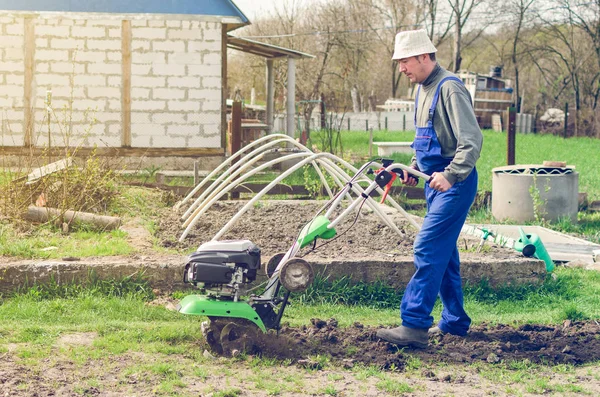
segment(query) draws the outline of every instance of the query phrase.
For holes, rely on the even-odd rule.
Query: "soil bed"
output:
[[[338,328],[335,319],[325,320],[313,319],[311,325],[298,328],[284,328],[278,338],[268,337],[268,343],[261,344],[262,355],[294,360],[304,365],[313,366],[317,364],[305,359],[309,356],[328,354],[334,359],[351,365],[356,362],[376,365],[387,369],[391,368],[401,370],[405,367],[408,353],[428,363],[463,363],[486,362],[493,364],[504,362],[528,360],[533,363],[554,365],[559,364],[584,364],[600,360],[600,326],[595,322],[574,322],[568,321],[558,326],[533,325],[529,324],[517,327],[482,324],[472,327],[467,337],[454,336],[449,334],[430,336],[430,346],[426,349],[410,349],[400,350],[394,345],[379,340],[375,335],[377,329],[364,326],[358,323],[346,328]]]
[[[364,205],[358,218],[355,212],[351,213],[336,226],[337,235],[334,239],[317,241],[317,250],[311,251],[313,247],[305,247],[300,256],[323,259],[366,258],[392,260],[398,257],[412,256],[412,248],[417,231],[399,212],[388,207],[383,207],[403,235],[400,235],[385,225],[381,219]],[[326,201],[269,201],[249,209],[220,239],[248,239],[260,247],[263,260],[279,252],[286,252],[296,239],[301,230],[321,209]],[[183,231],[181,217],[184,211],[176,212],[172,210],[165,211],[158,225],[158,237],[162,246],[186,249],[193,249],[205,242],[211,240],[244,205],[244,201],[226,201],[215,203],[200,219],[183,242],[177,242]],[[515,251],[488,243],[479,255],[503,258],[515,256]],[[464,251],[474,251],[479,243],[479,238],[462,235],[459,242],[459,248]],[[469,252],[462,252],[461,255],[469,255]]]

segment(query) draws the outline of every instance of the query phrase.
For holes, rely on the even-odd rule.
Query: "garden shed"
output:
[[[24,0],[19,2],[0,0],[0,120],[1,124],[0,149],[4,156],[21,153],[24,149],[41,153],[49,148],[62,152],[65,147],[77,148],[81,155],[94,150],[100,154],[115,155],[135,161],[154,159],[170,168],[189,167],[190,161],[203,158],[207,167],[219,164],[224,154],[226,125],[227,61],[228,32],[248,24],[248,20],[231,0],[192,1],[186,0],[163,1],[159,0],[131,1],[74,2],[69,0]],[[291,51],[284,56],[295,57],[295,52]],[[267,71],[272,66],[267,60]]]

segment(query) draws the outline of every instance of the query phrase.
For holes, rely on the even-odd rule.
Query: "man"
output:
[[[427,210],[422,227],[414,242],[414,262],[416,270],[405,291],[401,305],[402,326],[396,328],[378,330],[377,337],[400,346],[428,347],[428,331],[434,321],[431,313],[438,294],[443,304],[443,312],[437,327],[429,331],[465,336],[470,326],[471,320],[464,310],[457,240],[477,190],[478,177],[475,164],[479,157],[483,138],[474,113],[470,95],[460,79],[437,64],[435,56],[436,49],[430,40],[425,30],[417,30],[397,33],[393,58],[398,60],[399,71],[407,76],[411,82],[419,84],[415,101],[415,138],[411,146],[416,151],[411,166],[431,176],[430,181],[425,183]],[[416,186],[417,180],[405,171],[402,180],[405,185]]]

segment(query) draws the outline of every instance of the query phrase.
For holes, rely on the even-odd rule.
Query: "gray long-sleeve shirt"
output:
[[[452,159],[451,163],[447,166],[442,174],[451,185],[466,179],[475,166],[475,162],[479,159],[483,141],[483,137],[475,116],[470,94],[462,83],[450,80],[445,82],[442,86],[433,121],[434,128],[441,147],[442,157]],[[444,77],[457,76],[438,65],[423,83],[419,94],[417,115],[416,119],[418,127],[426,127],[428,119],[428,114],[437,86]],[[417,165],[414,157],[412,164]]]

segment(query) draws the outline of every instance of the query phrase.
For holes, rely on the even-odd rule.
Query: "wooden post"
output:
[[[385,117],[385,131],[389,130],[388,129],[388,119],[389,118]]]
[[[406,114],[403,114],[403,131],[406,131]]]
[[[122,124],[121,147],[132,147],[131,124],[131,67],[132,63],[131,52],[132,35],[131,26],[131,21],[127,20],[123,20],[122,24],[122,98],[121,102]]]
[[[33,147],[34,112],[33,86],[32,84],[33,80],[35,45],[35,37],[34,26],[32,18],[26,17],[24,20],[24,96],[24,120],[23,124],[24,138],[24,147]]]
[[[199,182],[199,165],[198,161],[194,161],[194,186],[196,186]]]
[[[515,145],[516,125],[515,121],[516,113],[516,107],[511,107],[506,110],[507,116],[507,161],[507,165],[515,165]]]
[[[373,154],[372,155],[373,137],[373,128],[369,129],[369,157],[372,158]]]
[[[566,140],[567,137],[568,115],[569,102],[565,103],[564,120],[564,127],[563,136]]]
[[[241,101],[234,101],[232,105],[231,133],[231,155],[232,155],[241,149],[242,127],[241,128],[242,120],[242,105]],[[239,192],[234,192],[230,194],[232,199],[239,199]],[[238,160],[233,161],[231,165],[235,164]]]

